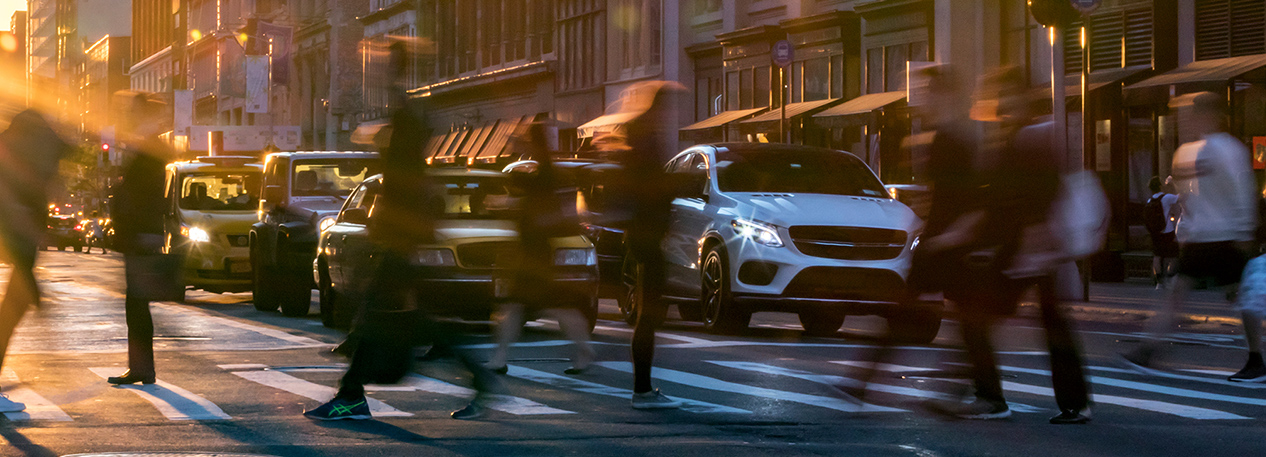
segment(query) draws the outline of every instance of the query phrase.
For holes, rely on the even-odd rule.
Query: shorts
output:
[[[1181,245],[1178,258],[1177,273],[1196,279],[1204,279],[1213,280],[1215,286],[1224,286],[1239,283],[1244,269],[1249,259],[1247,255],[1237,248],[1232,241],[1204,243],[1190,243]]]
[[[1174,232],[1155,234],[1152,238],[1154,256],[1165,258],[1174,258],[1179,256],[1179,246],[1176,240],[1176,236]]]

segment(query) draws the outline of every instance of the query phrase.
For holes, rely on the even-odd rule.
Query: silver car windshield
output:
[[[873,197],[884,198],[889,197],[882,184],[859,159],[847,153],[825,150],[765,150],[756,152],[718,152],[716,156],[717,184],[722,192],[768,193],[805,193]]]

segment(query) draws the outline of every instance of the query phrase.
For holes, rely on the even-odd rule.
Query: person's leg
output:
[[[1261,354],[1262,336],[1262,319],[1253,313],[1246,311],[1242,313],[1242,322],[1244,326],[1245,335],[1247,342],[1247,346],[1250,354]]]
[[[641,273],[638,277],[641,282],[641,305],[638,309],[639,313],[631,344],[634,369],[634,394],[652,392],[651,372],[654,356],[655,332],[666,316],[666,304],[662,301],[662,296],[665,274],[662,256],[657,254],[658,249],[646,249],[638,256]]]
[[[128,342],[128,364],[130,374],[134,377],[154,377],[155,369],[153,345],[153,324],[149,301],[130,296],[125,299],[125,315],[127,324]]]
[[[495,371],[507,365],[509,346],[519,339],[524,322],[524,307],[521,303],[506,302],[498,305],[496,324],[494,335],[497,346],[486,365],[490,369]]]
[[[593,349],[589,342],[588,321],[580,310],[572,308],[549,311],[559,323],[560,327],[564,334],[575,346],[575,353],[572,358],[572,367],[567,370],[579,372],[588,368],[596,356]]]
[[[970,310],[960,307],[962,336],[968,359],[975,389],[976,398],[993,403],[1006,403],[1001,386],[1000,376],[997,366],[991,339],[994,318],[977,310]]]
[[[1160,352],[1162,347],[1161,340],[1169,335],[1173,330],[1178,311],[1182,306],[1194,285],[1195,280],[1190,276],[1180,273],[1173,278],[1168,299],[1161,301],[1154,316],[1148,321],[1147,332],[1148,336],[1144,344],[1125,356],[1128,362],[1150,369],[1155,363],[1155,358]]]
[[[1080,347],[1070,321],[1061,308],[1056,296],[1054,279],[1049,276],[1038,281],[1039,302],[1049,350],[1052,376],[1052,382],[1057,404],[1061,412],[1080,412],[1089,405],[1089,388],[1086,381]]]
[[[9,283],[3,300],[0,304],[0,366],[1,368],[7,351],[7,347],[14,332],[30,305],[38,303],[39,297],[38,285],[34,276],[33,270],[34,266],[33,262],[14,261]]]
[[[1159,255],[1154,255],[1152,258],[1152,275],[1155,286],[1163,286],[1164,271],[1163,258]]]

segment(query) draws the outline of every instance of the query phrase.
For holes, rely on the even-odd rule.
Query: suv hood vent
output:
[[[755,193],[751,195],[754,197],[775,197],[773,198],[782,197],[787,198],[795,196],[789,193]]]

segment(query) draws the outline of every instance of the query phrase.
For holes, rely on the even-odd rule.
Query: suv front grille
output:
[[[489,268],[498,267],[499,261],[504,261],[512,251],[514,245],[510,242],[483,242],[460,245],[456,249],[458,260],[462,266],[468,268]]]
[[[844,300],[892,301],[899,297],[905,286],[905,281],[897,273],[887,270],[846,267],[828,267],[818,266],[802,269],[784,289],[783,296],[794,298]]]
[[[817,257],[845,260],[868,261],[893,259],[900,255],[905,248],[907,232],[899,230],[853,227],[819,226],[794,226],[789,228],[789,233],[797,249],[806,255]]]

